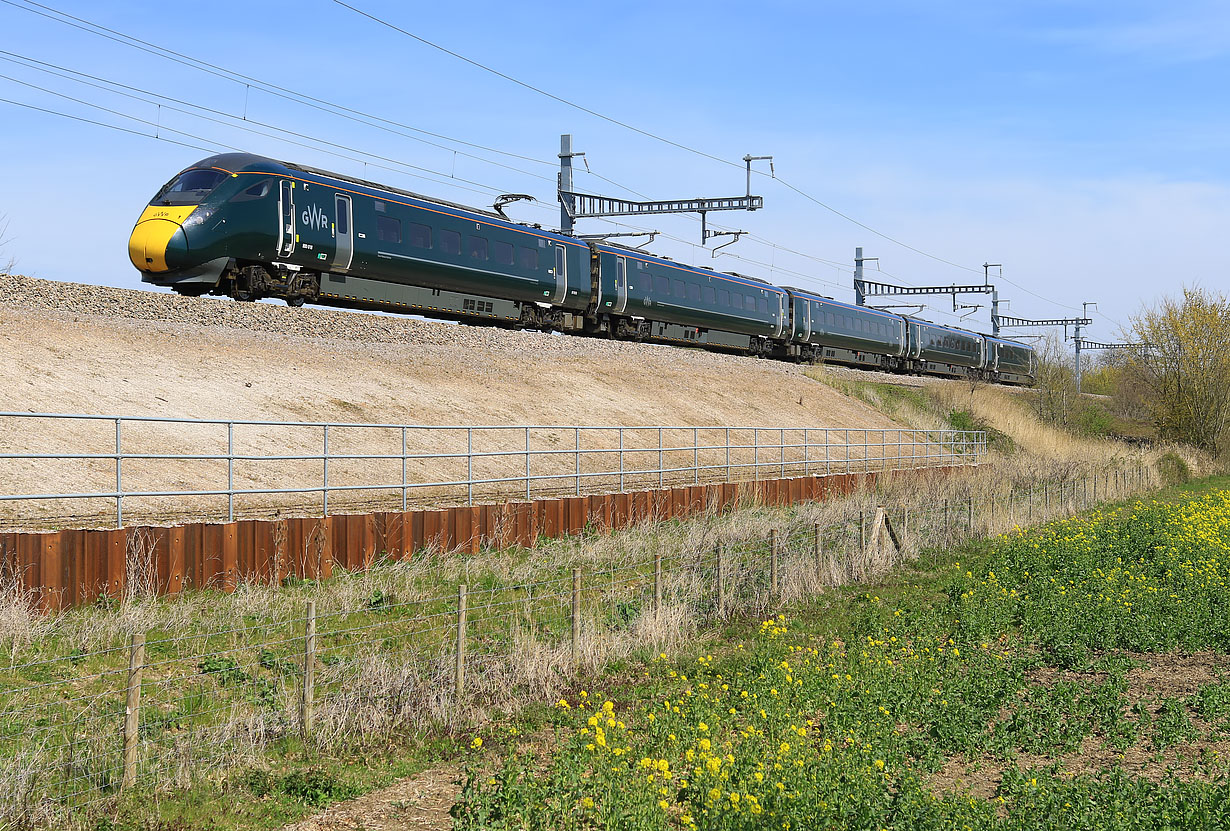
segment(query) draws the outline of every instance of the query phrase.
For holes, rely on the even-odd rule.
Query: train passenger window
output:
[[[513,247],[510,243],[499,241],[495,241],[494,248],[495,258],[498,263],[506,265],[512,265],[514,258]]]
[[[664,298],[670,296],[670,281],[667,277],[659,275],[654,278],[654,292]]]
[[[694,302],[700,302],[700,286],[695,284],[688,284],[686,289],[688,300]]]
[[[718,289],[717,296],[718,304],[725,307],[729,307],[731,303],[730,292],[725,289]]]
[[[421,248],[430,249],[432,246],[431,229],[425,225],[417,223],[410,223],[410,241],[411,245]]]
[[[538,250],[519,246],[518,251],[518,261],[521,268],[528,270],[538,270]]]
[[[704,286],[702,291],[703,298],[706,303],[712,304],[716,304],[716,294],[715,289],[711,286]]]
[[[673,280],[672,285],[673,295],[677,298],[682,299],[686,298],[686,287],[682,280]]]
[[[400,243],[402,238],[401,227],[401,221],[395,218],[387,216],[377,216],[377,239],[381,242]]]
[[[826,311],[824,314],[824,319],[826,326],[831,328],[835,326],[834,313]]]
[[[336,233],[343,236],[349,235],[348,218],[350,201],[348,197],[340,196],[335,196],[335,202],[337,215],[336,220]]]
[[[457,255],[461,253],[461,236],[458,232],[449,230],[440,230],[439,235],[440,249],[448,254]]]
[[[474,236],[469,236],[467,240],[468,255],[472,259],[483,261],[488,260],[488,239]]]
[[[758,298],[757,304],[759,312],[763,314],[767,314],[769,309],[767,297],[762,296]]]

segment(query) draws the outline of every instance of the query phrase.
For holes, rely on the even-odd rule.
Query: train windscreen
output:
[[[155,205],[179,206],[200,204],[228,175],[218,170],[195,169],[183,172],[159,191],[150,204]]]

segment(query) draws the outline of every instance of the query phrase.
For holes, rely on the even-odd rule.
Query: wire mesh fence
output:
[[[12,521],[110,519],[116,524],[193,516],[214,520],[267,515],[272,510],[318,510],[326,514],[367,509],[406,510],[412,505],[437,505],[608,492],[693,484],[977,463],[987,450],[984,432],[952,430],[666,426],[630,427],[560,426],[466,426],[198,420],[193,419],[0,412],[0,509],[13,512]]]
[[[409,600],[373,593],[362,604],[320,609],[310,600],[300,614],[275,614],[209,632],[132,631],[101,648],[79,649],[50,658],[0,665],[0,826],[54,826],[130,794],[188,787],[197,776],[252,764],[271,742],[291,737],[322,749],[369,741],[399,729],[463,724],[476,703],[492,706],[544,697],[609,658],[647,647],[669,649],[728,616],[771,615],[780,605],[832,587],[866,580],[919,551],[1074,514],[1101,501],[1124,498],[1150,486],[1142,469],[1012,488],[1009,492],[925,503],[860,504],[829,523],[808,523],[788,511],[768,534],[710,547],[654,551],[652,555],[583,569],[548,563],[533,581],[491,574]]]

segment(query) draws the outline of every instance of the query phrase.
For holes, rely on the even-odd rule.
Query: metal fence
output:
[[[111,516],[119,527],[127,514],[163,516],[188,509],[215,519],[289,508],[331,511],[428,504],[472,504],[477,500],[541,497],[689,484],[976,463],[986,451],[986,434],[978,431],[903,429],[663,426],[627,427],[517,425],[477,426],[255,421],[0,412],[0,506],[23,505],[23,519],[95,519]]]

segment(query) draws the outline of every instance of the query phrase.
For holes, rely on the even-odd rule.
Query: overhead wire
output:
[[[189,67],[235,83],[242,83],[247,87],[255,86],[258,90],[266,91],[290,101],[302,104],[370,126],[385,130],[448,151],[543,180],[550,181],[549,177],[537,174],[426,140],[384,127],[374,121],[418,132],[465,146],[541,164],[550,165],[554,163],[447,136],[383,118],[379,116],[292,90],[207,62],[112,29],[33,0],[22,0],[26,5],[20,5],[12,0],[0,0],[5,4],[81,30]],[[606,115],[527,83],[464,56],[340,0],[333,0],[337,4],[415,40],[542,95],[648,137],[728,166],[741,168],[737,163],[721,158]],[[28,62],[58,69],[85,78],[91,78],[116,87],[136,91],[152,97],[183,104],[203,111],[212,112],[233,120],[247,122],[329,146],[388,162],[407,168],[443,177],[449,180],[460,181],[496,192],[505,192],[498,188],[396,160],[264,123],[235,115],[120,83],[10,52],[3,53]],[[836,209],[780,177],[773,176],[780,184],[800,196],[858,226],[891,242],[921,255],[963,270],[978,273],[976,269],[936,256],[877,230]],[[745,235],[760,244],[844,271],[848,266],[781,245],[756,234],[749,233]],[[775,271],[782,271],[842,289],[846,287],[771,263],[765,263],[730,252],[723,252],[728,256]],[[597,178],[645,198],[641,193],[599,174],[587,171]],[[1010,280],[1005,281],[1042,300],[1068,308],[1072,308],[1048,299]],[[283,138],[248,129],[249,132],[315,150],[319,149]],[[389,168],[341,154],[331,153],[337,156],[375,167],[388,170]],[[551,206],[534,199],[536,205],[549,210]],[[246,129],[242,125],[214,122],[239,129]],[[689,245],[686,240],[664,234],[664,236]],[[196,113],[184,113],[193,117],[209,119]],[[107,110],[126,118],[130,117],[115,111]],[[52,114],[66,115],[49,110],[43,110]],[[935,309],[937,313],[948,314],[940,309]],[[768,176],[760,171],[753,171],[759,175]],[[143,123],[151,124],[140,119],[133,119]],[[108,90],[116,94],[121,94],[114,90]],[[471,188],[460,188],[474,192]],[[718,225],[719,229],[730,230]],[[427,181],[437,181],[428,177]],[[200,148],[196,145],[183,145]],[[80,102],[93,107],[87,102]],[[171,130],[180,134],[184,132]]]
[[[332,0],[335,4],[423,44],[535,93],[641,135],[721,164],[743,169],[739,164],[615,118],[526,82],[396,25],[390,21],[341,0]],[[979,269],[961,264],[918,248],[866,224],[839,210],[779,176],[771,177],[792,192],[851,223],[894,244],[937,262],[971,273],[979,273]],[[1043,301],[1064,308],[1072,309],[1072,306],[1053,300],[1007,279],[1005,281]],[[770,176],[762,171],[752,170],[755,175]]]
[[[517,154],[512,154],[482,145],[457,139],[388,120],[376,115],[357,110],[322,99],[292,90],[257,78],[233,71],[212,63],[195,58],[185,54],[104,26],[33,0],[23,0],[26,6],[18,5],[10,0],[0,0],[6,4],[41,16],[108,39],[153,55],[164,58],[200,71],[204,71],[217,77],[237,83],[243,83],[247,86],[256,85],[256,89],[263,89],[292,102],[306,104],[320,110],[336,115],[343,115],[333,110],[340,110],[367,118],[420,132],[468,146],[479,148],[491,152],[501,153],[541,164],[553,165],[554,163]],[[187,103],[181,100],[133,87],[66,68],[9,52],[8,54],[29,62],[46,66],[52,66],[78,76],[92,78],[114,86],[135,90],[154,97],[186,104],[195,108],[216,113],[237,121],[249,122],[290,134],[305,138],[304,134],[297,133],[247,118],[246,113],[242,118],[215,109]],[[793,254],[841,270],[845,269],[844,264],[839,264],[832,261],[810,255],[773,242],[756,234],[746,234],[749,238],[767,246]],[[441,176],[447,176],[443,172],[431,170],[366,152],[313,137],[307,137],[311,140],[341,148],[374,158],[378,158],[402,166]],[[454,152],[458,152],[462,155],[495,165],[543,180],[550,181],[549,177],[538,175],[514,167],[466,153],[461,152],[432,142],[423,142],[429,145]],[[725,252],[725,254],[755,265],[761,265],[775,271],[784,269],[773,264],[765,264],[737,255],[732,252]],[[648,198],[646,195],[618,183],[604,176],[587,171],[600,179],[644,198]],[[382,129],[379,124],[373,124],[362,119],[350,118],[360,123]],[[735,167],[740,165],[706,154],[701,154]],[[417,141],[423,141],[415,136],[407,136],[396,129],[389,131]],[[669,139],[644,131],[640,131],[652,137],[669,143]],[[828,281],[818,278],[811,278],[827,285],[844,288]],[[548,210],[551,208],[545,203],[535,200],[536,205]],[[481,187],[490,187],[470,180],[460,179],[471,184],[477,184]],[[732,230],[720,225],[714,225],[720,230]],[[636,128],[617,121],[621,125],[635,130]],[[797,272],[785,271],[801,276],[810,276]],[[46,11],[41,12],[27,6],[33,6]],[[448,179],[459,179],[454,175],[448,175]],[[494,192],[504,192],[497,188],[490,188]],[[531,87],[536,91],[549,95],[544,91]],[[701,152],[681,145],[677,145],[696,152]],[[372,166],[384,169],[388,168],[373,164]],[[227,125],[243,129],[241,125]],[[573,102],[564,102],[577,107]],[[691,244],[684,240],[678,240],[686,244]],[[679,239],[666,235],[662,235],[668,238]],[[416,37],[410,33],[404,32],[409,36]],[[690,217],[695,221],[699,221],[694,217]],[[356,11],[354,7],[346,6]],[[278,138],[264,134],[268,137]],[[363,161],[365,165],[370,163]],[[61,17],[54,17],[53,14]]]
[[[391,128],[396,127],[487,152],[554,167],[556,162],[494,148],[410,125],[300,92],[211,63],[133,36],[32,0],[21,0],[24,6],[13,0],[0,0],[4,4],[153,55],[237,84],[253,87],[284,99],[384,130],[432,146],[492,164],[497,164],[490,160],[400,132]],[[362,119],[371,119],[375,124]]]

